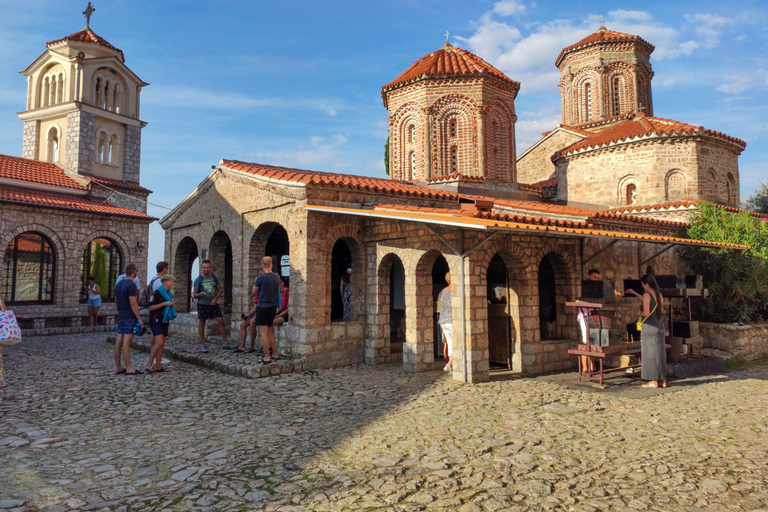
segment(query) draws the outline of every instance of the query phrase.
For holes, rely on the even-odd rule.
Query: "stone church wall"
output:
[[[551,156],[556,152],[574,143],[582,138],[579,136],[563,130],[556,130],[556,132],[538,142],[536,146],[517,160],[517,166],[518,180],[520,183],[531,184],[548,179],[557,173],[557,167],[552,163]]]
[[[82,253],[88,241],[100,237],[109,238],[117,244],[123,257],[123,266],[130,262],[135,263],[141,271],[147,268],[147,253],[136,250],[138,240],[146,247],[148,239],[148,222],[119,217],[4,204],[0,208],[0,247],[7,248],[12,239],[21,233],[31,231],[43,234],[50,240],[55,253],[53,303],[41,305],[13,305],[14,313],[23,317],[25,324],[34,325],[34,330],[27,333],[42,334],[79,326],[83,317],[87,317],[87,306],[80,303]],[[114,315],[114,304],[105,302],[100,315]],[[5,264],[0,269],[0,283],[5,283]],[[147,277],[140,273],[142,283]]]
[[[78,110],[67,114],[66,139],[66,147],[64,167],[67,170],[78,173],[93,174],[93,163],[97,150],[95,138],[95,115]]]

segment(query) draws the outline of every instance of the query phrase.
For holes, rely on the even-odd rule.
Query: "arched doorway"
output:
[[[539,266],[538,272],[539,306],[540,334],[542,340],[552,340],[557,339],[557,290],[555,270],[548,254],[542,260]]]
[[[488,333],[489,349],[489,361],[491,365],[501,365],[507,368],[512,369],[512,352],[511,305],[508,272],[507,266],[499,254],[495,254],[488,265],[487,272]]]
[[[444,359],[443,352],[443,334],[439,324],[438,300],[439,293],[448,285],[444,275],[451,270],[445,258],[441,253],[434,261],[431,272],[432,278],[432,287],[433,309],[432,313],[433,321],[433,343],[434,359],[439,360]]]
[[[31,231],[20,234],[13,239],[6,248],[3,260],[4,267],[3,300],[8,304],[53,304],[54,294],[56,255],[51,240],[41,233]]]
[[[282,276],[289,276],[289,241],[287,231],[280,225],[273,222],[273,227],[269,236],[267,239],[263,256],[271,256],[273,263],[273,271]],[[260,267],[260,261],[258,261],[256,266]]]
[[[347,243],[343,240],[339,238],[333,246],[331,258],[331,321],[339,321],[344,319],[344,305],[341,284],[342,280],[347,273],[347,269],[350,269],[352,265],[352,253]]]
[[[232,311],[232,294],[233,262],[232,245],[229,236],[223,231],[217,231],[213,236],[209,245],[208,259],[211,261],[213,273],[217,276],[222,287],[222,300],[218,302],[224,314],[230,314]]]
[[[401,354],[397,357],[402,357],[403,345],[405,341],[406,337],[405,323],[406,319],[405,300],[405,276],[404,267],[399,257],[393,255],[393,259],[389,274],[389,304],[390,348],[390,354]]]
[[[198,258],[198,250],[197,245],[191,237],[184,237],[178,245],[175,253],[173,271],[176,282],[174,289],[174,296],[177,297],[176,303],[178,312],[187,312],[191,311],[191,291],[193,274],[196,278],[197,272],[193,272],[194,263]]]

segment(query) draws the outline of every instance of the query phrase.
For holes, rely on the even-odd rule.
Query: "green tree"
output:
[[[385,170],[388,177],[390,174],[389,165],[390,161],[389,152],[389,145],[390,139],[388,135],[387,141],[385,144],[384,158]]]
[[[696,301],[697,315],[700,320],[722,323],[763,321],[768,318],[768,236],[768,224],[746,212],[734,214],[712,204],[704,202],[700,204],[700,212],[692,217],[687,233],[690,238],[750,246],[749,250],[728,250],[687,247],[682,252],[683,259],[695,273],[703,276],[705,287],[709,288],[709,300]]]
[[[759,213],[768,214],[768,183],[764,183],[760,180],[760,185],[755,194],[751,197],[749,199],[746,206],[748,210]]]
[[[98,284],[102,293],[102,296],[106,296],[108,275],[106,252],[101,244],[97,243],[92,243],[92,255],[91,276],[94,277],[96,284]]]

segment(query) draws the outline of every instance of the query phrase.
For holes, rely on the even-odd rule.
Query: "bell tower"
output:
[[[47,43],[45,51],[21,73],[28,79],[26,110],[17,114],[24,123],[22,157],[51,162],[72,173],[137,184],[140,179],[141,131],[146,124],[139,119],[141,89],[147,85],[126,66],[123,52],[95,33],[90,27],[90,17],[94,10],[90,4],[85,13],[88,23],[85,28],[68,36]]]
[[[607,30],[602,24],[598,31],[561,51],[555,62],[561,73],[559,88],[561,92],[562,124],[572,126],[590,123],[598,123],[628,114],[644,112],[648,117],[653,115],[651,83],[654,74],[649,59],[655,47],[638,36]]]

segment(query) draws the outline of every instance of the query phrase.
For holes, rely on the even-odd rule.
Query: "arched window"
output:
[[[50,76],[50,82],[49,97],[48,104],[53,106],[56,102],[57,81],[55,75]]]
[[[458,163],[457,148],[456,146],[452,146],[450,150],[450,156],[451,172],[453,173],[458,172]]]
[[[454,138],[457,137],[457,123],[456,119],[451,119],[449,123],[449,133],[450,137]]]
[[[95,79],[94,96],[94,105],[98,108],[101,104],[102,90],[102,80],[99,76]]]
[[[64,92],[64,77],[63,73],[58,74],[57,87],[57,97],[56,104],[61,103],[63,102]]]
[[[56,126],[52,126],[49,130],[47,136],[47,152],[46,159],[48,162],[57,163],[59,160],[59,138],[58,129]]]
[[[97,161],[101,163],[107,163],[107,155],[109,151],[107,137],[107,133],[102,131],[99,136],[98,141],[98,146]]]
[[[118,152],[119,145],[118,140],[116,135],[113,135],[110,137],[109,150],[110,153],[108,162],[112,165],[118,165],[118,160],[119,150]]]
[[[415,126],[411,124],[408,128],[408,141],[409,143],[413,143],[415,138]]]
[[[637,200],[637,186],[633,183],[627,184],[626,193],[626,204],[631,205],[636,204]]]
[[[83,252],[83,258],[81,264],[81,281],[82,285],[81,296],[81,302],[87,301],[87,293],[83,293],[87,288],[89,275],[93,277],[100,288],[100,292],[103,299],[114,300],[114,288],[116,279],[122,272],[122,255],[116,243],[109,239],[103,238],[96,238],[87,244]]]
[[[613,115],[617,116],[621,113],[620,94],[620,77],[616,75],[613,79]]]
[[[6,248],[3,262],[4,268],[3,299],[9,304],[39,304],[52,303],[54,294],[54,276],[55,256],[51,242],[42,234],[35,232],[25,232],[15,237]]]
[[[584,86],[584,100],[585,118],[585,122],[591,121],[591,84],[587,82]]]

